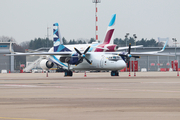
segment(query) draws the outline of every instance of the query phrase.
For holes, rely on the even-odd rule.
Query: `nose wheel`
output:
[[[117,71],[111,71],[111,76],[119,76],[119,72]]]

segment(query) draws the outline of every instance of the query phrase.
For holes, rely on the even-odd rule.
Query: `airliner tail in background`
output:
[[[59,24],[58,23],[54,23],[56,24],[53,24],[53,35],[54,47],[53,45],[54,49],[54,52],[59,52],[68,51],[72,51],[70,50],[66,47],[63,45],[63,43],[59,28]]]
[[[107,29],[104,41],[103,45],[104,44],[113,44],[114,39],[113,41],[113,35],[115,27],[116,14],[113,14],[110,22]]]

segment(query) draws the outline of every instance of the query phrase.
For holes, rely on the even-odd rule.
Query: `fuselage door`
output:
[[[104,60],[105,58],[102,54],[102,57],[100,61],[100,67],[103,68],[104,66]]]

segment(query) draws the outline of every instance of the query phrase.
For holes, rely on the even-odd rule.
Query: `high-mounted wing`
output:
[[[143,52],[132,52],[131,55],[135,55],[144,56],[173,56],[169,54],[160,53],[164,51],[167,44],[168,40],[167,40],[163,48],[159,51]]]
[[[21,53],[7,54],[3,55],[6,56],[22,56],[35,55],[39,56],[43,55],[41,56],[48,55],[71,55],[75,52],[40,52],[38,53]]]

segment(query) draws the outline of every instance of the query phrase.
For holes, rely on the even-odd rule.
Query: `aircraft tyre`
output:
[[[65,73],[64,77],[65,75],[65,77],[68,76],[73,76],[73,72],[70,70],[66,70]]]
[[[119,72],[117,71],[111,71],[111,76],[119,76]]]

